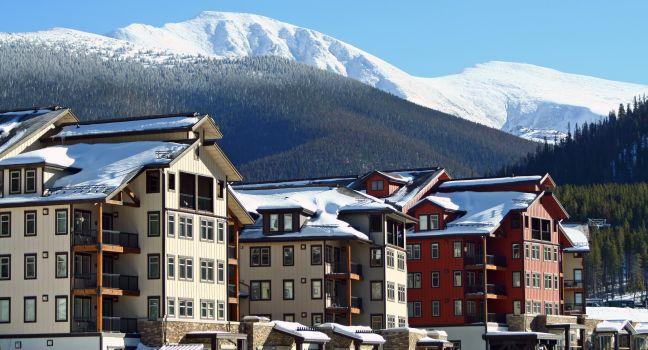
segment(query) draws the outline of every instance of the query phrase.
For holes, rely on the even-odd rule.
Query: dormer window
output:
[[[284,226],[284,231],[292,231],[293,229],[293,215],[289,213],[288,214],[284,214],[283,218]]]
[[[440,229],[439,220],[439,215],[437,214],[427,214],[423,215],[419,215],[419,231],[437,230]]]
[[[36,191],[36,170],[34,169],[28,169],[26,170],[25,171],[25,193],[35,193]]]
[[[300,217],[300,213],[296,211],[282,212],[284,211],[278,212],[274,211],[268,212],[262,210],[261,213],[263,216],[264,232],[272,234],[276,233],[293,232],[299,229],[298,225],[298,220]]]
[[[269,229],[271,232],[275,232],[279,231],[279,215],[277,214],[270,214],[269,217]]]
[[[375,180],[371,182],[371,187],[372,191],[382,191],[384,188],[384,181],[380,180]]]
[[[21,193],[21,171],[19,170],[11,170],[10,173],[10,193],[13,194],[17,194]]]

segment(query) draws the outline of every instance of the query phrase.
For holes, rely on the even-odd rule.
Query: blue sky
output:
[[[515,1],[453,0],[350,1],[328,0],[324,1],[238,0],[121,0],[99,1],[77,0],[1,0],[0,5],[0,32],[32,31],[56,27],[65,27],[98,33],[102,33],[136,22],[157,25],[185,20],[207,10],[256,13],[320,31],[352,44],[381,58],[412,74],[429,77],[454,73],[474,64],[491,60],[501,60],[531,63],[570,72],[618,80],[648,84],[648,49],[642,37],[648,32],[648,1],[600,1],[560,0]]]

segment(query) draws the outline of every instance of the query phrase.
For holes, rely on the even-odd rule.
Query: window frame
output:
[[[8,273],[7,277],[2,277],[4,276],[0,275],[0,281],[11,280],[11,271],[12,267],[11,258],[12,258],[11,254],[3,254],[1,255],[0,256],[0,261],[3,259],[8,258],[7,269],[7,273]]]
[[[176,184],[176,173],[174,172],[168,172],[167,175],[167,190],[175,192],[177,187]]]
[[[11,223],[11,212],[0,212],[0,238],[5,238],[10,237],[12,236]],[[2,234],[2,231],[4,223],[4,218],[6,217],[7,219],[7,234]]]
[[[176,260],[176,256],[172,254],[167,254],[166,257],[166,265],[165,263],[166,269],[166,278],[170,280],[175,280],[176,278],[176,264],[177,266]]]
[[[431,284],[430,282],[431,288],[440,288],[441,282],[440,277],[440,272],[438,271],[431,271]],[[435,280],[437,281],[436,285],[434,284]],[[435,278],[436,275],[436,280]]]
[[[151,321],[155,321],[159,319],[161,315],[160,311],[161,311],[160,307],[161,307],[160,301],[160,297],[158,296],[148,296],[147,299],[147,320]],[[157,302],[157,316],[156,318],[152,318],[151,308],[152,304],[150,303],[154,301]]]
[[[421,258],[421,244],[419,243],[413,243],[411,244],[407,244],[406,246],[408,254],[407,255],[407,259],[410,260],[420,260]]]
[[[9,194],[18,194],[22,193],[22,171],[20,170],[12,169],[14,170],[9,170]],[[17,173],[18,175],[17,179],[17,184],[18,188],[16,189],[14,188],[13,183],[14,179],[12,175]]]
[[[322,279],[311,279],[311,284],[310,282],[311,287],[310,289],[311,299],[314,300],[321,300],[323,297],[324,293],[323,288],[324,288],[323,281]],[[319,284],[319,296],[315,295],[315,293],[316,289],[314,288],[317,283]]]
[[[384,262],[383,256],[383,252],[382,248],[378,247],[375,247],[370,249],[370,267],[383,267],[383,260]],[[376,261],[374,252],[379,252],[379,260],[377,260]]]
[[[441,311],[441,304],[440,300],[432,300],[431,303],[431,316],[434,317],[440,317]],[[436,306],[436,313],[435,310],[435,304]]]
[[[37,268],[38,262],[38,257],[37,253],[25,253],[24,256],[24,279],[27,280],[33,280],[37,279],[38,275],[38,266]],[[32,277],[28,277],[27,272],[27,259],[33,257],[34,259],[34,276]]]
[[[295,300],[295,286],[294,279],[284,279],[282,282],[282,300]],[[291,293],[290,297],[286,297],[286,288],[287,284],[291,286]]]
[[[250,283],[250,301],[271,301],[272,299],[272,285],[271,280],[251,280]],[[259,296],[258,298],[254,298],[253,287],[254,283],[259,285]],[[268,288],[268,296],[267,298],[263,298],[263,292],[262,294],[263,285],[266,284],[267,282]]]
[[[151,254],[147,254],[147,279],[149,280],[153,280],[160,279],[161,277],[161,257],[159,253],[149,253]],[[157,269],[155,270],[152,269],[152,258],[157,258]]]
[[[8,317],[6,321],[2,321],[4,320],[0,319],[0,324],[6,324],[11,323],[11,297],[0,297],[0,303],[5,302],[7,303],[8,312],[7,313]]]
[[[286,245],[282,247],[282,262],[283,266],[294,266],[295,261],[294,256],[295,254],[294,245]],[[286,255],[287,251],[289,251],[290,261],[287,263]]]
[[[407,288],[410,289],[421,289],[423,284],[422,279],[422,273],[420,272],[408,272],[407,275]],[[412,283],[409,282],[411,281]]]
[[[518,243],[513,243],[512,246],[512,259],[518,259],[522,258],[522,256],[521,251],[522,253],[521,245]]]
[[[254,246],[249,248],[250,254],[250,258],[249,262],[251,267],[272,267],[271,246]],[[267,254],[268,260],[267,264],[263,264],[263,259],[264,253],[267,249]],[[258,264],[254,264],[254,255],[258,252],[258,256],[259,256],[258,260]]]
[[[37,321],[37,297],[35,296],[24,296],[23,299],[23,323],[36,323]],[[27,301],[33,301],[34,305],[33,314],[33,320],[27,320]]]
[[[202,283],[215,283],[216,279],[216,264],[214,259],[199,258],[199,281]],[[210,277],[210,271],[211,273],[211,280]]]
[[[323,261],[323,250],[322,245],[311,245],[310,248],[310,262],[311,266],[317,266],[322,265]],[[317,261],[314,257],[314,251],[317,251],[315,250],[319,250],[319,261]]]
[[[520,271],[512,271],[512,288],[521,288],[523,284],[522,281],[522,272]],[[518,282],[516,286],[516,280],[515,276],[517,276],[517,282]]]
[[[461,258],[463,253],[462,251],[463,245],[461,241],[453,241],[453,258]]]
[[[439,243],[437,242],[433,243],[431,243],[430,246],[431,251],[430,252],[430,258],[433,259],[439,259],[440,255]],[[436,255],[435,253],[436,251]]]
[[[55,252],[55,278],[59,279],[62,278],[68,278],[69,274],[69,257],[68,252]],[[65,258],[65,275],[59,275],[58,272],[59,256],[64,256]]]
[[[370,283],[370,300],[373,301],[382,301],[384,298],[384,288],[383,281],[381,280],[372,280]],[[381,295],[377,296],[374,294],[374,285],[376,285],[380,286],[380,294]]]
[[[463,303],[461,299],[455,299],[453,303],[453,315],[456,316],[463,316]],[[459,307],[457,310],[457,306],[459,306]],[[460,312],[457,312],[458,311]]]
[[[69,216],[68,209],[55,209],[55,213],[54,217],[55,223],[55,235],[66,235],[68,234],[70,229],[69,220]],[[60,213],[64,214],[64,224],[65,230],[60,232],[59,227],[59,215]]]
[[[38,215],[36,210],[27,210],[23,212],[24,220],[23,224],[24,232],[24,236],[26,237],[30,237],[37,236],[37,230],[38,232],[37,224],[38,220],[37,217]],[[28,223],[28,217],[29,215],[33,215],[33,229],[34,229],[33,233],[28,232],[27,230],[28,226],[27,221]]]
[[[167,237],[171,237],[175,238],[177,229],[176,228],[177,223],[176,218],[176,214],[172,212],[168,212],[167,215]]]
[[[166,300],[166,307],[165,309],[167,318],[168,317],[175,318],[177,313],[177,307],[176,298],[174,297],[167,297]],[[171,308],[172,310],[174,312],[171,312]]]
[[[441,229],[441,225],[440,218],[439,214],[430,214],[428,220],[428,227],[430,231],[436,230],[440,230]]]
[[[69,309],[68,296],[66,295],[56,295],[54,304],[55,310],[55,322],[68,322],[69,316]],[[65,300],[65,318],[63,319],[59,319],[59,300]]]
[[[194,318],[194,299],[192,298],[178,298],[178,318]],[[183,315],[181,312],[182,308],[184,308],[185,312]]]
[[[323,313],[311,313],[311,322],[312,326],[317,326],[324,323],[324,318]],[[317,317],[322,321],[317,323],[315,321],[316,316]]]
[[[453,287],[462,287],[463,285],[463,274],[461,270],[454,270],[453,273]],[[458,279],[457,281],[457,277],[458,275]]]
[[[215,300],[211,299],[201,299],[199,300],[200,306],[200,319],[207,319],[212,320],[216,319],[216,304]],[[203,316],[203,311],[206,310],[206,314],[207,315]],[[211,312],[211,317],[209,314],[210,310]],[[205,305],[208,307],[203,307]],[[211,304],[211,308],[209,307]]]
[[[24,174],[25,172],[24,181],[24,193],[28,193],[32,194],[37,192],[38,188],[37,181],[37,170],[34,168],[28,168],[30,169],[25,169]],[[29,176],[28,178],[28,173],[33,173],[33,189],[29,189],[28,186],[28,182]]]
[[[384,185],[384,180],[372,180],[371,183],[371,190],[374,191],[384,191],[385,186]]]
[[[178,256],[177,258],[178,272],[178,280],[185,281],[193,281],[194,279],[194,258],[189,256]],[[191,271],[191,278],[187,277],[187,271]],[[184,270],[185,277],[182,277],[182,273]],[[191,262],[191,264],[187,264],[187,260]],[[184,264],[181,264],[182,261],[184,261]],[[190,265],[191,269],[188,268]],[[184,268],[181,267],[184,266]]]
[[[160,171],[156,169],[157,170],[147,170],[145,174],[145,189],[147,194],[154,193],[160,193],[161,187],[161,180]]]
[[[212,218],[199,217],[199,233],[200,241],[207,242],[214,242],[216,233],[215,234],[216,228],[215,222]]]
[[[148,211],[147,214],[147,236],[150,237],[159,237],[161,233],[161,222],[160,211]],[[152,222],[154,222],[151,217],[157,217],[157,232],[152,232],[151,228]]]

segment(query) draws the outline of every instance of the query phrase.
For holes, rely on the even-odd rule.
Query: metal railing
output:
[[[345,308],[349,307],[348,301],[346,297],[342,297],[338,296],[337,298],[331,299],[329,304],[328,307],[335,308]],[[360,297],[353,297],[352,295],[351,300],[351,304],[350,306],[354,308],[362,309],[363,305],[362,298]]]
[[[348,268],[346,262],[334,262],[332,263],[327,263],[327,272],[325,273],[332,274],[344,274],[349,273]],[[351,262],[351,268],[350,273],[356,274],[362,277],[362,265],[358,263]]]
[[[195,209],[195,195],[192,194],[180,193],[180,207],[183,208]]]
[[[564,280],[564,286],[567,288],[582,288],[583,286],[583,281],[581,280]]]
[[[198,202],[198,210],[207,211],[213,211],[213,197],[197,196]]]
[[[137,318],[107,317],[103,317],[103,331],[110,332],[133,333],[137,333]]]
[[[96,323],[94,320],[88,319],[78,318],[80,319],[73,319],[72,324],[72,330],[75,332],[95,332],[96,330]]]
[[[112,230],[103,230],[102,235],[102,243],[105,244],[117,245],[130,248],[139,248],[138,239],[138,235],[134,233],[123,232]],[[94,245],[98,243],[97,230],[91,230],[87,231],[74,231],[72,237],[72,245]]]
[[[506,314],[494,313],[489,313],[488,316],[488,322],[495,323],[506,323]],[[476,313],[472,315],[466,315],[465,318],[465,322],[469,324],[472,323],[482,323],[484,319],[484,317],[483,313]]]
[[[103,287],[119,289],[126,291],[132,291],[134,292],[139,291],[138,284],[138,276],[105,273],[102,274],[103,280]],[[73,289],[90,289],[97,288],[97,283],[96,274],[87,275],[76,275],[73,279]]]
[[[502,267],[506,267],[507,264],[506,259],[504,256],[489,254],[491,255],[486,255],[486,261],[487,265],[493,265]],[[466,265],[483,265],[483,255],[475,255],[473,256],[467,256],[463,259]]]
[[[495,284],[487,284],[486,287],[487,294],[506,295],[506,289],[503,285]],[[484,286],[480,284],[478,285],[467,285],[464,293],[471,294],[478,294],[484,292]]]

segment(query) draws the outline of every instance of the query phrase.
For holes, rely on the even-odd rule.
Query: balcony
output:
[[[234,246],[228,245],[227,250],[228,263],[231,265],[237,265],[238,263],[238,251],[236,246]]]
[[[349,311],[353,314],[359,314],[363,308],[362,297],[351,297],[351,306],[349,307],[347,298],[342,297],[338,297],[330,300],[326,307],[326,311],[330,313],[345,313]]]
[[[487,299],[505,299],[507,294],[506,289],[503,285],[495,284],[487,284],[486,289]],[[465,293],[467,297],[472,298],[481,298],[484,293],[484,285],[467,285],[465,288]]]
[[[102,331],[107,332],[136,333],[138,332],[137,323],[137,318],[106,317],[102,317],[103,326],[102,327]],[[96,320],[92,319],[79,318],[77,319],[73,319],[72,324],[72,332],[97,332]]]
[[[564,314],[569,315],[577,315],[584,314],[585,312],[585,305],[581,304],[567,303],[565,303],[563,307],[564,307]]]
[[[495,255],[486,255],[486,270],[505,270],[507,263],[505,256]],[[475,255],[473,256],[466,256],[464,259],[464,263],[467,269],[471,270],[478,269],[483,269],[483,262],[484,258],[483,255]]]
[[[130,233],[111,230],[103,230],[102,235],[103,250],[108,252],[123,253],[139,253],[138,235],[134,233]],[[72,235],[72,245],[75,246],[75,251],[97,251],[98,237],[96,230],[90,230],[88,231],[75,231]]]
[[[493,323],[498,323],[502,324],[506,323],[506,314],[494,313],[489,313],[488,316],[488,322]],[[477,314],[470,315],[466,315],[465,318],[465,323],[469,324],[476,323],[483,323],[484,316],[483,313],[475,313]]]
[[[238,303],[238,297],[235,284],[228,284],[228,301],[231,305],[232,304]]]
[[[138,276],[105,273],[102,274],[103,282],[102,295],[139,295],[138,280]],[[79,275],[73,277],[73,288],[76,295],[95,295],[97,292],[97,285],[96,274],[91,274],[89,275]]]
[[[567,289],[583,289],[583,281],[581,280],[564,280],[564,288]]]
[[[357,263],[351,262],[350,267],[350,272],[346,261],[341,261],[339,262],[330,262],[326,263],[326,278],[331,279],[347,279],[358,280],[362,279],[362,265]]]

